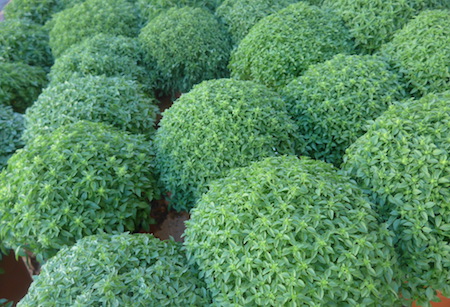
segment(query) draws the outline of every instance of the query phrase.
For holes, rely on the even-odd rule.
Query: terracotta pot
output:
[[[0,274],[0,298],[4,298],[8,300],[16,303],[25,296],[32,281],[32,279],[26,267],[21,258],[20,257],[17,261],[14,254],[11,250],[9,255],[5,256],[5,254],[0,262],[0,268],[4,269],[4,274]]]
[[[450,298],[447,298],[443,296],[438,292],[438,295],[441,300],[441,302],[431,302],[431,305],[434,307],[450,307]],[[412,305],[412,307],[421,307],[417,305],[416,305],[415,301]]]

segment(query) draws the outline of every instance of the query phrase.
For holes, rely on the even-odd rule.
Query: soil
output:
[[[0,298],[5,298],[10,301],[17,302],[25,296],[32,281],[32,279],[27,270],[21,258],[20,257],[17,261],[14,254],[12,250],[8,256],[3,256],[3,258],[0,262],[0,267],[4,269],[5,273],[0,275]]]

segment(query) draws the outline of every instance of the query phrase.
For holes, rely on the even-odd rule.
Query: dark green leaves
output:
[[[49,45],[49,39],[47,31],[43,26],[34,23],[26,19],[9,19],[0,23],[0,60],[11,62],[22,62],[29,65],[36,66],[40,66],[44,68],[48,68],[53,64],[53,60]]]
[[[9,158],[15,151],[17,149],[23,146],[23,142],[21,138],[24,128],[23,115],[18,113],[13,112],[11,107],[0,104],[0,170],[6,166],[6,163]]]
[[[37,98],[41,92],[43,87],[44,87],[48,84],[46,73],[42,68],[27,65],[19,62],[13,63],[4,62],[0,61],[0,103],[12,106],[14,111],[23,113],[27,107],[31,105]]]
[[[227,66],[231,49],[230,39],[223,25],[219,23],[211,13],[199,8],[184,7],[171,9],[161,14],[149,22],[141,31],[139,38],[145,53],[147,65],[159,75],[156,88],[164,93],[188,92],[192,86],[204,80],[226,77],[228,73]]]

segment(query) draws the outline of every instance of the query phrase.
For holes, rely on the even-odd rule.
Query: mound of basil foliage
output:
[[[49,134],[37,137],[25,147],[14,154],[8,162],[8,166],[0,175],[0,236],[8,247],[15,249],[23,247],[35,253],[40,260],[52,257],[61,247],[73,245],[81,237],[103,232],[113,232],[134,231],[140,229],[141,225],[148,227],[150,207],[148,201],[153,199],[156,193],[153,175],[153,153],[148,140],[139,135],[131,135],[104,124],[81,121],[74,124],[63,126]]]
[[[8,159],[15,151],[17,149],[23,146],[23,141],[20,139],[24,129],[23,115],[18,113],[13,112],[12,107],[0,104],[0,170],[4,168]]]
[[[208,306],[210,302],[210,297],[205,284],[200,278],[197,270],[187,265],[185,251],[181,244],[172,240],[161,241],[151,235],[143,234],[137,234],[133,235],[125,233],[116,235],[100,235],[90,236],[79,240],[75,246],[61,250],[43,266],[40,274],[32,284],[28,293],[20,302],[18,306],[93,306]]]
[[[289,306],[302,305],[306,302],[312,306],[395,306],[398,299],[395,271],[396,259],[390,234],[385,227],[377,222],[377,216],[359,188],[346,177],[339,175],[331,165],[324,162],[290,156],[266,158],[245,168],[234,169],[224,178],[211,183],[209,191],[203,195],[191,213],[191,219],[186,223],[185,244],[190,256],[190,261],[197,264],[211,290],[214,302],[221,306]]]
[[[44,89],[34,105],[26,110],[26,130],[23,137],[27,142],[39,135],[50,133],[61,126],[83,120],[107,123],[121,130],[136,134],[144,134],[149,138],[154,132],[154,127],[156,116],[159,112],[155,100],[147,95],[139,84],[133,81],[118,77],[110,78],[103,76],[90,76],[72,79],[66,82],[54,84]]]
[[[51,21],[50,42],[50,46],[55,57],[58,57],[72,45],[80,42],[86,38],[102,33],[113,35],[121,35],[133,37],[137,35],[139,22],[138,18],[137,9],[135,5],[125,0],[87,0],[54,15]]]
[[[227,66],[231,49],[231,44],[229,36],[224,26],[208,11],[198,8],[183,7],[185,8],[173,8],[161,14],[149,22],[141,31],[139,39],[145,52],[146,64],[158,74],[156,88],[164,93],[186,92],[194,85],[204,80],[226,77],[228,73]]]
[[[74,5],[82,2],[85,0],[15,0],[9,2],[4,9],[5,17],[6,19],[25,18],[29,19],[39,24],[45,24],[49,20],[50,20],[53,14],[60,11],[73,6]]]
[[[379,58],[368,56],[354,56],[338,55],[324,63],[313,65],[300,77],[292,81],[282,90],[288,105],[289,112],[299,126],[298,135],[300,139],[298,153],[338,165],[339,167],[346,148],[365,132],[368,121],[375,119],[392,104],[404,97],[404,91],[397,75],[389,71],[389,66]]]
[[[149,21],[153,19],[162,13],[172,8],[196,7],[205,9],[214,12],[216,8],[220,5],[223,0],[157,0],[159,1],[151,0],[134,0],[136,4],[144,21]]]
[[[110,77],[122,76],[137,81],[150,90],[154,82],[151,78],[151,72],[147,71],[143,66],[142,51],[136,39],[123,36],[117,36],[106,34],[99,34],[86,39],[82,42],[71,47],[58,57],[51,69],[49,77],[52,83],[63,82],[75,77],[94,75],[104,75]]]
[[[232,77],[245,80],[253,80],[275,89],[284,86],[290,81],[304,72],[310,65],[328,60],[338,53],[350,53],[353,49],[353,44],[350,35],[343,22],[334,12],[323,10],[315,6],[311,6],[301,1],[286,8],[261,20],[250,30],[248,34],[240,43],[238,47],[232,54],[230,64]]]
[[[344,170],[359,183],[375,204],[383,219],[396,234],[396,245],[403,274],[397,277],[403,280],[401,292],[404,298],[418,300],[418,305],[436,298],[434,290],[441,290],[444,296],[450,297],[450,206],[450,91],[440,94],[430,94],[419,100],[393,106],[371,126],[368,132],[354,143],[347,151],[344,165]]]
[[[445,91],[450,89],[450,10],[435,10],[431,11],[424,11],[411,21],[402,29],[395,34],[392,42],[382,48],[382,52],[403,75],[407,83],[409,89],[414,96],[420,97],[428,93],[435,93]]]
[[[157,168],[166,191],[171,192],[171,206],[178,210],[187,210],[193,207],[194,203],[206,190],[210,180],[222,177],[231,168],[245,166],[253,161],[279,154],[293,154],[295,144],[293,136],[297,128],[288,115],[285,104],[281,98],[264,86],[248,81],[240,81],[229,79],[204,81],[188,93],[181,96],[170,109],[165,111],[155,138],[155,144],[157,155]]]
[[[53,63],[53,59],[50,50],[48,32],[40,25],[34,23],[26,19],[9,19],[0,23],[0,59],[10,62],[19,61],[32,66],[50,67]]]
[[[331,8],[344,20],[346,25],[349,29],[352,36],[355,40],[355,44],[359,52],[371,54],[380,48],[382,44],[387,42],[391,39],[394,32],[402,27],[413,16],[414,11],[410,5],[404,0],[345,0],[324,0],[324,7]]]
[[[48,82],[46,73],[44,69],[40,67],[30,66],[20,62],[2,62],[0,59],[0,104],[9,105],[13,107],[14,111],[23,113],[37,98],[41,92],[42,88],[46,86]]]
[[[233,39],[233,43],[237,44],[246,36],[249,31],[258,21],[267,16],[274,13],[291,4],[297,2],[296,0],[263,0],[265,1],[257,0],[224,0],[220,7],[217,8],[216,13],[224,22],[228,27]]]

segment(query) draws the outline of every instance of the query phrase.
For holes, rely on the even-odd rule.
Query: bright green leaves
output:
[[[138,26],[137,9],[133,4],[125,0],[110,0],[106,1],[100,0],[87,0],[70,8],[58,13],[54,15],[51,24],[52,28],[50,32],[50,45],[55,58],[59,57],[62,53],[72,45],[80,42],[86,38],[102,33],[113,35],[121,35],[133,37],[139,32]]]
[[[28,141],[44,133],[49,133],[60,126],[83,120],[107,123],[119,129],[138,134],[145,134],[149,139],[154,132],[154,125],[156,117],[159,111],[156,106],[156,102],[151,97],[147,96],[140,85],[133,81],[122,78],[110,78],[103,76],[89,76],[81,78],[74,78],[67,82],[54,84],[46,88],[35,103],[26,111],[26,131],[23,138]]]
[[[293,80],[281,91],[288,105],[289,112],[296,121],[298,128],[299,143],[298,153],[329,162],[339,166],[346,148],[365,132],[369,121],[375,119],[393,103],[404,98],[404,92],[399,81],[399,77],[388,70],[388,65],[378,58],[370,56],[353,56],[337,55],[333,59],[323,63],[310,66],[308,70],[299,78]]]
[[[396,261],[390,234],[383,225],[378,225],[377,216],[361,191],[347,178],[338,174],[331,165],[307,158],[299,159],[293,156],[271,157],[247,167],[231,170],[225,178],[212,182],[208,192],[202,196],[192,211],[185,235],[185,243],[191,262],[196,263],[211,289],[216,305],[281,306],[303,305],[306,301],[311,305],[394,306],[398,300],[396,290],[399,286],[393,278]]]
[[[67,81],[74,77],[78,77],[92,75],[104,75],[110,77],[125,77],[137,81],[150,91],[154,86],[154,82],[152,74],[143,67],[143,54],[140,46],[136,38],[131,38],[123,36],[117,36],[106,34],[99,34],[86,39],[80,43],[70,47],[61,56],[57,58],[50,72],[49,78],[52,83]]]
[[[450,86],[450,10],[433,11],[424,11],[411,21],[402,29],[397,32],[391,42],[382,48],[381,52],[404,77],[411,93],[416,97],[420,97],[428,93],[437,93],[448,90]]]
[[[414,14],[413,8],[408,4],[406,0],[373,0],[369,1],[365,0],[325,0],[323,6],[334,9],[338,15],[342,17],[352,36],[355,39],[356,47],[362,53],[370,54],[378,50],[382,44],[387,42],[391,39],[394,32],[402,27]]]
[[[269,156],[294,153],[294,134],[296,127],[288,115],[285,104],[277,95],[263,86],[252,82],[227,79],[204,81],[188,93],[181,96],[169,110],[165,111],[155,138],[155,144],[157,152],[157,165],[161,181],[172,196],[171,206],[179,210],[192,208],[195,202],[207,188],[208,181],[224,176],[226,171],[234,167],[245,166],[251,162]]]
[[[164,93],[170,93],[185,92],[190,90],[192,86],[204,80],[226,77],[228,75],[227,66],[231,49],[230,38],[223,25],[219,23],[211,13],[199,8],[183,7],[185,8],[173,8],[161,14],[149,22],[141,31],[139,38],[145,53],[147,65],[158,74],[156,88]]]
[[[357,181],[376,203],[377,210],[395,233],[397,240],[397,251],[400,256],[403,279],[409,283],[402,283],[402,288],[416,299],[427,301],[436,298],[433,290],[431,297],[425,287],[449,293],[450,289],[450,244],[447,228],[450,221],[450,185],[449,181],[450,173],[450,91],[439,94],[430,94],[417,101],[411,101],[391,107],[387,112],[375,121],[366,134],[359,139],[348,149],[345,157],[344,170]]]
[[[16,153],[8,162],[8,166],[0,175],[0,234],[4,239],[7,246],[15,249],[23,246],[29,249],[43,259],[53,256],[61,247],[74,244],[77,239],[100,232],[119,232],[136,230],[142,225],[147,226],[150,221],[149,213],[150,209],[149,201],[158,196],[153,175],[153,155],[150,142],[143,137],[131,135],[103,124],[81,121],[74,124],[62,126],[50,134],[39,136]]]
[[[202,306],[207,306],[211,300],[205,284],[199,277],[198,271],[193,266],[188,266],[184,249],[181,244],[171,240],[161,241],[151,235],[143,234],[137,234],[133,235],[127,233],[116,235],[100,235],[92,236],[82,239],[74,246],[70,248],[65,248],[49,260],[42,268],[40,275],[36,278],[27,294],[18,306],[40,306],[52,303],[56,306]]]
[[[248,33],[252,26],[254,26],[258,21],[267,16],[274,13],[283,8],[298,1],[294,0],[263,0],[265,1],[257,0],[225,0],[217,9],[216,13],[224,22],[228,27],[229,31],[232,36],[234,45],[237,45]]]
[[[232,73],[232,77],[244,80],[253,80],[272,88],[277,89],[285,85],[294,78],[300,75],[307,69],[309,65],[322,62],[331,58],[338,53],[351,53],[353,49],[353,43],[350,38],[350,34],[339,17],[333,12],[322,10],[315,6],[311,6],[301,1],[286,8],[261,20],[253,27],[232,54],[229,66]]]

